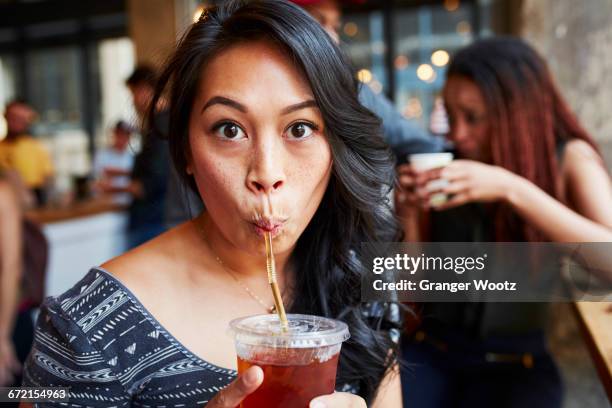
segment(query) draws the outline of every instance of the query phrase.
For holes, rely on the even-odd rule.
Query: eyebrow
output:
[[[220,96],[215,96],[208,100],[208,102],[202,107],[201,114],[208,108],[216,104],[220,104],[223,105],[228,106],[241,112],[245,113],[249,110],[245,106],[236,101],[226,97]]]
[[[247,107],[240,103],[232,99],[226,97],[220,96],[215,96],[210,98],[202,108],[201,113],[210,107],[217,104],[224,105],[230,107],[243,113],[247,113],[248,111]],[[317,108],[318,106],[316,102],[312,99],[310,99],[305,101],[295,104],[289,106],[285,108],[281,111],[281,114],[284,115],[303,109],[312,107]]]

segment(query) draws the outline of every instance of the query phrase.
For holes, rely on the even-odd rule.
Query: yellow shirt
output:
[[[43,144],[30,136],[20,136],[17,140],[0,142],[0,168],[5,169],[11,169],[18,172],[26,185],[30,188],[38,188],[44,185],[48,177],[53,176],[53,165],[49,154]]]

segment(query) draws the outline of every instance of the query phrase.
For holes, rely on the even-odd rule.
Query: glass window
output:
[[[17,75],[18,72],[16,59],[12,56],[8,55],[2,55],[0,58],[0,112],[3,114],[0,114],[0,140],[6,136],[6,124],[3,113],[6,103],[17,97],[17,86],[19,79]]]
[[[369,13],[351,14],[347,14],[344,19],[340,35],[341,41],[349,56],[353,65],[359,70],[359,77],[361,81],[371,86],[375,92],[383,92],[388,85],[386,76],[385,57],[387,50],[384,39],[384,23],[383,14],[380,10]]]
[[[474,12],[472,3],[462,2],[460,6],[452,9],[440,5],[401,9],[394,13],[395,36],[397,43],[394,59],[394,68],[396,84],[396,106],[407,118],[417,121],[422,127],[432,130],[430,124],[430,115],[434,108],[434,104],[444,84],[446,67],[452,54],[473,40]],[[434,125],[433,133],[439,133]]]
[[[79,50],[76,46],[34,50],[27,54],[28,101],[32,104],[39,114],[39,120],[35,126],[34,132],[41,134],[51,134],[63,130],[84,128],[83,101],[83,81],[81,69]]]

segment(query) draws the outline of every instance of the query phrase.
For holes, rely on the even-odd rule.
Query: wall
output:
[[[602,146],[609,166],[612,165],[612,121],[610,113],[612,106],[612,0],[590,0],[586,1],[566,0],[522,0],[520,33],[545,56],[562,92],[587,129]]]

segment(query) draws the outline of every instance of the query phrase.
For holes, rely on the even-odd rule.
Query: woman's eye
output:
[[[223,123],[215,128],[215,131],[220,137],[228,139],[235,140],[241,139],[245,137],[245,133],[239,126],[233,123]]]
[[[295,139],[302,139],[307,137],[311,135],[314,131],[314,126],[303,122],[299,122],[289,127],[286,133],[287,137]]]

